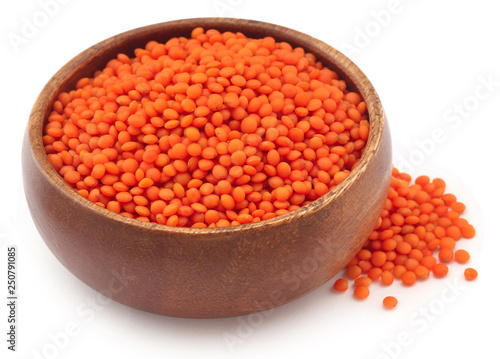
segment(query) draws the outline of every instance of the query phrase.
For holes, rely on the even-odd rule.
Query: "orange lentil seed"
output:
[[[468,268],[464,270],[464,275],[467,280],[472,281],[476,279],[478,275],[478,272],[473,268]]]
[[[391,296],[388,296],[383,299],[383,306],[387,309],[392,309],[397,306],[398,302],[398,301],[395,297]]]
[[[470,259],[470,255],[466,250],[460,249],[455,252],[455,260],[460,263],[465,263]]]
[[[370,293],[369,289],[365,286],[360,285],[362,286],[357,286],[354,290],[354,296],[359,299],[364,299],[368,297]]]
[[[347,290],[348,288],[348,282],[347,280],[343,278],[340,278],[336,280],[333,286],[333,287],[336,291],[343,292]]]

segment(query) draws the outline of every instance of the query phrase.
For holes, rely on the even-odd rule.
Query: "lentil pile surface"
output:
[[[164,44],[152,41],[134,51],[134,58],[120,53],[91,78],[81,78],[74,89],[60,94],[48,119],[43,139],[48,158],[53,166],[76,191],[101,207],[137,220],[182,227],[221,227],[265,220],[297,209],[325,194],[343,180],[357,164],[369,135],[369,126],[365,103],[358,94],[347,90],[345,82],[334,72],[326,68],[310,53],[270,37],[251,39],[242,34],[197,28],[192,31],[191,38],[173,38]]]

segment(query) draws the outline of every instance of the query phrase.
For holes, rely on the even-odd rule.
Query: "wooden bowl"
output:
[[[325,43],[297,31],[271,24],[247,20],[223,18],[201,18],[168,22],[140,28],[114,36],[87,49],[70,61],[53,76],[41,92],[32,110],[23,145],[23,173],[26,198],[36,226],[48,247],[65,267],[86,284],[105,295],[123,304],[149,312],[177,317],[206,318],[237,316],[278,306],[300,297],[322,285],[340,271],[356,253],[371,232],[382,209],[389,185],[392,166],[390,134],[380,100],[368,79],[349,59]],[[198,26],[226,31],[242,32],[249,37],[260,38],[268,35],[314,53],[323,64],[335,71],[347,82],[349,88],[361,94],[367,104],[371,130],[363,156],[358,165],[341,184],[319,199],[291,213],[260,222],[224,228],[198,229],[172,227],[130,219],[102,208],[76,193],[51,166],[44,151],[41,133],[57,95],[74,87],[79,78],[92,75],[119,52],[133,55],[133,48],[142,47],[150,40],[165,42],[171,37],[189,36],[192,29]]]

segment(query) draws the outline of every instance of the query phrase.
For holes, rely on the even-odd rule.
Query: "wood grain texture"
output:
[[[36,226],[48,247],[64,266],[87,285],[119,302],[141,310],[164,315],[195,318],[215,318],[241,315],[278,306],[303,296],[326,282],[342,269],[360,248],[375,224],[386,198],[392,165],[390,134],[382,106],[374,88],[359,68],[343,55],[325,43],[297,31],[270,24],[248,20],[221,18],[202,18],[175,21],[139,28],[110,38],[89,48],[67,63],[45,86],[33,107],[23,143],[23,173],[26,198]],[[56,96],[62,91],[71,89],[79,78],[92,75],[118,53],[132,54],[135,47],[143,47],[150,39],[164,42],[175,36],[188,36],[193,28],[198,26],[226,31],[239,31],[250,37],[272,36],[313,53],[328,67],[338,72],[352,90],[358,91],[367,103],[371,130],[364,154],[358,166],[339,186],[314,202],[296,211],[270,220],[233,227],[210,229],[175,228],[133,220],[106,210],[81,197],[64,182],[47,160],[42,143],[42,130]]]

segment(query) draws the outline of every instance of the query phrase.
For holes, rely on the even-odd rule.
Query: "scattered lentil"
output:
[[[383,299],[383,306],[388,309],[392,309],[398,304],[398,300],[394,297],[392,296],[388,296]]]
[[[348,282],[347,280],[343,278],[340,278],[336,280],[333,286],[333,287],[336,291],[343,292],[347,290],[348,288]]]
[[[464,272],[465,278],[470,281],[471,281],[476,279],[478,275],[478,272],[473,268],[467,268]]]

